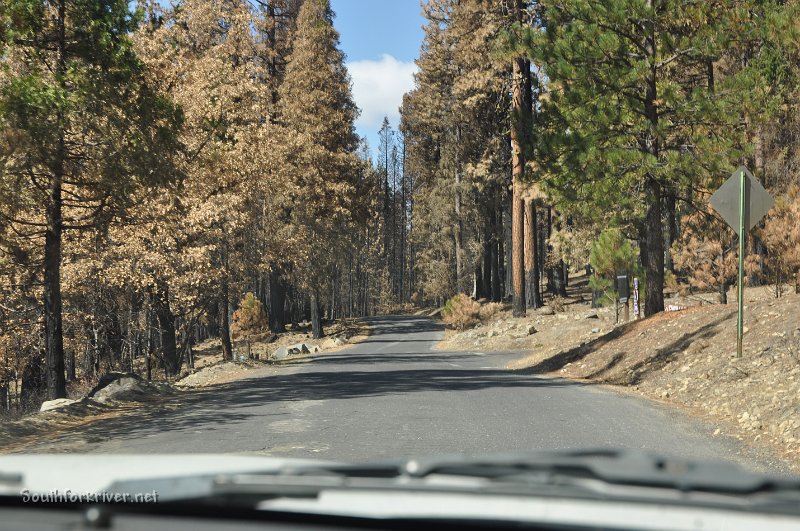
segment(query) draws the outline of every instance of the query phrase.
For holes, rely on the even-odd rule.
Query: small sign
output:
[[[629,291],[628,276],[626,275],[617,275],[617,289],[620,303],[627,303],[630,295]]]
[[[741,200],[740,195],[741,185],[740,181],[742,171],[745,175],[745,210],[744,215],[745,231],[749,231],[764,217],[774,204],[774,200],[747,168],[741,166],[735,170],[731,176],[710,198],[710,204],[733,229],[738,236],[739,232],[739,213]]]

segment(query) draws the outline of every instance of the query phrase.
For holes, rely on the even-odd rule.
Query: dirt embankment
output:
[[[626,387],[654,399],[689,407],[720,421],[718,431],[748,441],[770,442],[800,465],[800,295],[790,294],[778,299],[749,300],[745,306],[745,327],[743,356],[736,359],[736,305],[708,305],[660,315],[620,327],[584,345],[562,350],[554,355],[529,354],[510,367],[536,373],[546,373]]]

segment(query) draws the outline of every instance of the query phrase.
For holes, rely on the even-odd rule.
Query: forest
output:
[[[358,113],[329,0],[177,0],[171,4],[146,0],[4,0],[0,5],[0,413],[34,411],[43,400],[65,397],[78,382],[92,382],[107,371],[134,371],[150,377],[174,378],[193,363],[193,344],[218,338],[225,360],[234,358],[233,334],[244,308],[263,308],[264,326],[278,334],[308,321],[316,339],[333,320],[439,307],[458,294],[512,305],[515,317],[565,293],[572,274],[589,270],[593,289],[612,298],[614,275],[624,272],[640,277],[645,316],[665,310],[665,289],[716,292],[722,304],[736,279],[738,238],[707,202],[738,165],[745,165],[778,201],[746,242],[748,283],[800,288],[800,19],[797,1],[695,0],[425,0],[420,7],[426,20],[414,88],[404,96],[396,129],[385,119],[375,147],[354,132]]]

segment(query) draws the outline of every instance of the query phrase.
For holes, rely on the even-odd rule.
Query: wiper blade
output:
[[[785,477],[771,477],[748,472],[731,463],[721,462],[701,462],[653,455],[637,451],[597,449],[593,450],[517,453],[475,458],[459,456],[437,459],[409,461],[406,465],[406,473],[413,477],[426,477],[436,474],[480,477],[504,481],[527,478],[532,474],[541,476],[593,479],[612,484],[675,489],[681,491],[700,491],[741,495],[777,491],[800,491],[800,479]]]

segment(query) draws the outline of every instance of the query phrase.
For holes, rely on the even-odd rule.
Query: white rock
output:
[[[48,401],[46,401],[41,405],[40,412],[42,412],[56,409],[72,404],[76,402],[76,400],[69,399],[65,398],[61,398]]]

